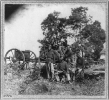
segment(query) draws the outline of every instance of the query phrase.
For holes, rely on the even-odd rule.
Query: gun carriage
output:
[[[29,62],[36,64],[37,62],[37,58],[34,52],[30,50],[21,51],[18,49],[14,48],[9,50],[8,50],[5,55],[5,59],[4,57],[5,61],[5,63],[8,64],[13,64],[17,63],[19,67],[20,66],[23,66],[28,63],[31,63]]]

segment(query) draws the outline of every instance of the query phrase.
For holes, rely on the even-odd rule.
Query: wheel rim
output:
[[[28,50],[30,53],[30,61],[28,61],[36,65],[36,56],[34,52],[29,50]]]
[[[13,64],[18,63],[16,64],[21,65],[25,64],[25,56],[24,55],[20,50],[16,49],[10,49],[10,51],[9,49],[5,55],[5,64]]]

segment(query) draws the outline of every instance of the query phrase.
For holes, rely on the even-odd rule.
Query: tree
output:
[[[54,49],[57,49],[59,45],[60,44],[62,43],[62,39],[64,40],[69,37],[71,37],[75,38],[75,43],[72,44],[72,49],[75,53],[76,51],[80,52],[81,51],[85,53],[85,57],[87,55],[95,60],[98,60],[100,56],[100,52],[103,48],[103,44],[105,43],[105,31],[102,29],[99,21],[92,22],[92,16],[91,16],[87,14],[88,8],[84,7],[80,7],[72,9],[71,10],[71,16],[70,14],[69,18],[60,18],[59,16],[60,12],[54,12],[49,14],[45,20],[41,23],[41,27],[43,31],[44,36],[45,35],[44,39],[39,41],[42,45],[43,49],[45,45],[47,45],[51,44]],[[56,47],[57,45],[57,48]]]
[[[41,27],[43,31],[43,33],[45,36],[44,40],[48,42],[48,44],[51,44],[53,46],[58,45],[61,41],[62,37],[66,35],[65,33],[64,35],[65,31],[64,31],[66,19],[64,18],[60,18],[58,17],[60,13],[59,12],[55,12],[50,14],[49,14],[47,18],[41,23]]]
[[[102,29],[99,21],[96,21],[92,24],[86,25],[80,33],[81,35],[81,39],[86,39],[84,40],[88,39],[86,40],[91,44],[89,45],[93,47],[92,50],[93,48],[93,53],[91,53],[92,57],[94,60],[98,60],[100,57],[100,52],[101,52],[103,48],[103,44],[105,43],[105,31]]]

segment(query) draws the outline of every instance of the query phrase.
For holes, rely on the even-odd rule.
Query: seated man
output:
[[[76,65],[75,66],[73,62],[71,62],[71,60],[72,59],[68,58],[68,62],[69,70],[71,81],[74,81],[75,79],[75,77]]]
[[[67,82],[68,81],[69,83],[70,79],[69,73],[68,66],[67,62],[61,59],[61,62],[57,65],[57,69],[60,71],[62,71],[62,72],[58,74],[61,76],[63,76],[61,78],[64,76],[65,76]]]

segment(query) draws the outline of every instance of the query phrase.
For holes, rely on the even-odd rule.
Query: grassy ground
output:
[[[38,81],[39,80],[36,80],[27,85],[28,84],[23,83],[23,85],[19,88],[22,89],[18,92],[21,94],[37,95],[39,94],[43,95],[41,94],[48,95],[79,95],[94,96],[99,96],[104,95],[104,78],[103,78],[99,80],[98,81],[94,79],[92,80],[86,80],[85,78],[84,82],[79,83],[77,82],[72,82],[72,84],[66,84],[60,83],[50,82],[46,80],[43,79]]]
[[[73,96],[77,95],[94,96],[100,96],[104,95],[105,90],[104,87],[105,87],[104,84],[105,83],[104,80],[105,80],[104,76],[102,76],[96,79],[94,78],[85,78],[83,81],[79,82],[81,81],[72,82],[71,84],[59,83],[54,82],[50,82],[47,80],[42,78],[38,79],[37,78],[33,80],[34,79],[30,77],[26,77],[29,75],[30,75],[30,74],[29,70],[25,70],[20,72],[17,71],[17,69],[9,68],[11,67],[6,65],[5,67],[5,71],[4,80],[5,80],[4,87],[5,85],[4,89],[4,93],[6,94],[19,95],[40,95],[38,94],[43,95],[75,95]]]

